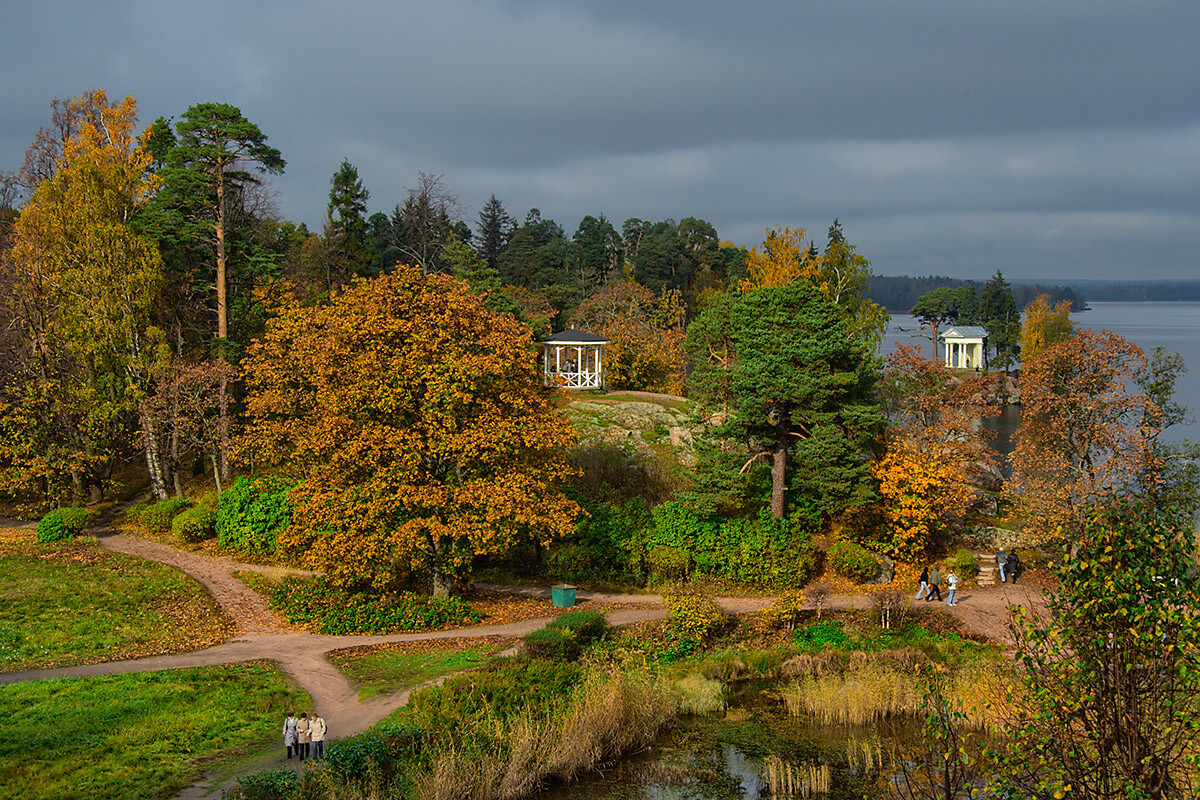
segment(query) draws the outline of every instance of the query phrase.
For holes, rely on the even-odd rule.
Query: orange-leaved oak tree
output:
[[[323,308],[282,307],[262,339],[250,347],[244,367],[248,392],[248,420],[238,448],[243,456],[290,473],[301,481],[293,493],[293,523],[278,545],[344,587],[384,589],[398,576],[427,573],[434,595],[445,596],[455,580],[468,576],[474,557],[503,552],[534,539],[544,543],[571,531],[579,508],[559,490],[569,471],[565,456],[574,434],[555,406],[553,394],[541,386],[529,331],[510,316],[493,313],[463,282],[400,265],[392,275],[354,283]]]
[[[1162,464],[1157,442],[1164,420],[1161,405],[1139,389],[1139,378],[1146,373],[1147,361],[1141,348],[1118,335],[1084,329],[1026,362],[1021,376],[1022,424],[1011,460],[1012,474],[1009,489],[1027,541],[1034,543],[1075,538],[1093,509],[1122,494],[1153,496],[1159,487]]]

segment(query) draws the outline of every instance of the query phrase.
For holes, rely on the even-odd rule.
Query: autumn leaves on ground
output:
[[[1196,700],[1195,452],[1161,435],[1188,412],[1172,397],[1179,357],[1141,349],[1109,333],[1072,332],[1067,308],[1036,298],[1023,315],[1001,273],[982,286],[933,289],[912,310],[934,341],[947,323],[986,330],[989,369],[952,369],[912,348],[876,358],[888,312],[867,297],[872,270],[835,219],[822,251],[801,229],[772,230],[750,251],[722,242],[708,222],[584,219],[573,237],[534,208],[518,226],[493,196],[472,231],[439,176],[425,174],[394,214],[366,216],[367,189],[348,161],[336,171],[321,233],[273,216],[262,177],[287,165],[262,132],[231,105],[205,102],[139,132],[135,102],[95,92],[58,103],[16,177],[26,202],[0,215],[0,500],[39,524],[2,541],[8,573],[0,655],[9,671],[153,655],[155,668],[189,670],[126,675],[12,682],[1,695],[39,737],[90,729],[125,738],[120,756],[75,760],[50,747],[55,766],[15,759],[29,744],[7,738],[0,757],[24,796],[167,795],[207,772],[200,794],[235,779],[242,797],[521,797],[643,747],[680,714],[716,714],[746,677],[789,683],[787,709],[825,721],[822,697],[858,696],[844,721],[926,717],[920,744],[868,769],[834,765],[863,795],[900,791],[918,764],[933,794],[1082,792],[1090,770],[1105,777],[1094,796],[1169,796],[1194,777]],[[333,740],[323,769],[278,770],[277,718],[293,704],[371,730]],[[604,380],[618,395],[569,395],[560,387],[584,361],[538,358],[539,339],[578,326],[606,339]],[[482,584],[566,584],[614,591],[571,616]],[[955,578],[961,607],[934,614],[908,600],[923,565]],[[1002,466],[980,421],[1019,399],[1023,421],[1014,455]],[[1040,607],[1029,578],[1052,590],[1048,611],[1006,630],[1019,670],[978,629],[1001,638],[1010,604]],[[1016,700],[1003,720],[967,690],[994,680]],[[991,587],[998,550],[1020,553],[1019,587]],[[1097,704],[1084,702],[1104,676],[1132,675]],[[470,637],[436,656],[414,639]],[[470,667],[473,671],[408,695],[414,684]],[[1061,712],[1081,703],[1091,715],[1083,731]],[[211,708],[190,716],[187,705],[212,685]],[[196,582],[128,554],[175,565]],[[1119,734],[1143,724],[1135,747]],[[517,638],[524,656],[499,656]]]

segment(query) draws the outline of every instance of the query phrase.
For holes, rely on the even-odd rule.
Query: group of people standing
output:
[[[941,590],[943,578],[938,567],[935,565],[931,568],[926,565],[921,574],[919,580],[920,587],[915,599],[919,601],[923,597],[928,602],[934,599],[935,594],[938,601],[942,601]],[[955,596],[959,578],[953,571],[949,571],[945,578],[948,591],[946,602],[948,606],[956,605]]]
[[[292,758],[294,753],[302,761],[308,758],[319,759],[323,758],[325,740],[328,729],[323,718],[315,712],[310,719],[306,713],[301,713],[298,719],[293,712],[289,712],[283,723],[283,737],[288,760]]]

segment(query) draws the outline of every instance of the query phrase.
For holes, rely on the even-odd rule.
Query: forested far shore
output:
[[[882,306],[892,313],[906,313],[915,306],[922,295],[939,288],[982,287],[985,282],[944,276],[887,276],[873,275],[865,297]],[[1018,307],[1023,308],[1038,295],[1049,295],[1049,302],[1053,305],[1070,300],[1072,311],[1088,310],[1084,297],[1070,286],[1042,284],[1024,284],[1012,282],[1011,289]],[[1095,296],[1090,287],[1086,297],[1096,300],[1111,299],[1115,298]],[[1181,299],[1174,297],[1159,298],[1146,297],[1141,299]],[[1200,284],[1197,284],[1198,299],[1200,299]]]

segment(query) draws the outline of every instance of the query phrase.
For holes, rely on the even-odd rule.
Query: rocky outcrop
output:
[[[597,442],[630,446],[643,452],[670,448],[682,464],[689,465],[694,463],[694,435],[695,415],[689,402],[684,398],[666,395],[612,393],[608,395],[589,396],[572,401],[566,408],[567,414],[578,435],[581,442]]]

